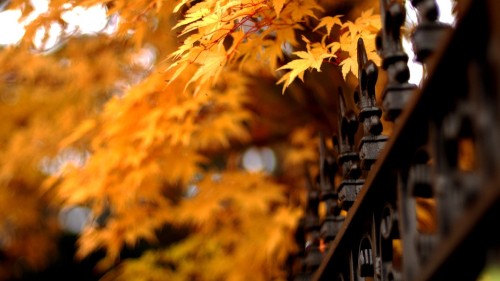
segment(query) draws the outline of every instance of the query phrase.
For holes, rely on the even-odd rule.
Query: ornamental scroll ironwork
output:
[[[290,280],[476,280],[483,268],[492,262],[500,263],[500,231],[490,226],[500,222],[500,151],[494,149],[500,141],[500,20],[494,15],[500,13],[500,2],[492,0],[469,1],[454,30],[436,21],[438,12],[435,0],[415,0],[411,2],[419,13],[419,24],[412,35],[417,61],[425,63],[429,73],[421,90],[408,83],[408,56],[402,51],[400,31],[405,15],[404,6],[398,1],[381,0],[383,28],[377,39],[378,50],[383,59],[383,68],[387,71],[388,83],[382,95],[382,109],[378,106],[375,97],[375,85],[378,74],[377,66],[367,60],[362,39],[358,43],[359,85],[351,97],[339,89],[339,113],[338,135],[333,137],[334,151],[327,150],[324,134],[320,138],[320,170],[315,182],[309,177],[307,213],[297,235],[298,243],[308,243],[300,257],[302,266],[291,274]],[[382,116],[391,121],[395,121],[391,137],[382,135]],[[328,207],[325,217],[321,220],[316,209],[321,201]],[[357,108],[348,108],[345,98],[353,98]],[[334,177],[340,175],[338,187]],[[320,251],[321,242],[327,250]],[[341,210],[347,211],[347,216],[342,216]],[[361,124],[362,134],[357,133]]]

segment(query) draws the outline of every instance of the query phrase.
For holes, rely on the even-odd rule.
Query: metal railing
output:
[[[403,50],[401,42],[401,30],[405,17],[405,7],[397,1],[381,0],[382,29],[376,43],[383,60],[382,67],[387,73],[387,84],[382,94],[382,106],[377,105],[374,91],[379,69],[367,58],[362,39],[358,43],[359,85],[353,93],[344,93],[339,88],[339,117],[338,136],[333,138],[334,150],[329,150],[322,134],[320,145],[320,169],[316,182],[309,180],[306,215],[300,223],[297,233],[297,242],[305,247],[295,257],[291,280],[476,280],[487,263],[499,261],[500,237],[500,166],[500,97],[500,1],[494,0],[461,1],[463,11],[453,29],[437,21],[438,9],[434,0],[411,0],[419,15],[419,23],[412,36],[417,61],[425,63],[428,73],[421,88],[409,83],[408,57]],[[382,118],[394,122],[391,137],[382,135]],[[320,218],[318,210],[320,204],[326,205],[326,214]],[[358,108],[348,108],[346,98],[352,98]]]

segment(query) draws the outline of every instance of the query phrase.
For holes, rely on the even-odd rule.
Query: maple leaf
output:
[[[61,21],[58,14],[67,9],[66,0],[53,0],[47,13],[30,25],[20,48],[1,48],[0,53],[0,78],[0,89],[2,93],[0,141],[4,145],[0,155],[0,216],[12,219],[13,227],[0,226],[0,233],[8,233],[8,243],[1,249],[16,259],[36,266],[46,261],[53,234],[48,224],[54,224],[54,217],[48,218],[48,206],[86,206],[97,217],[106,209],[110,216],[98,228],[96,219],[80,233],[78,257],[83,257],[100,248],[107,252],[101,266],[114,266],[124,246],[133,246],[140,240],[155,241],[157,230],[168,224],[189,226],[189,234],[175,245],[167,244],[144,255],[144,260],[124,262],[118,269],[122,279],[221,280],[278,280],[283,278],[282,266],[288,254],[296,248],[291,235],[301,213],[297,208],[289,206],[288,192],[295,194],[296,180],[285,185],[276,183],[271,175],[253,174],[235,170],[239,165],[240,152],[254,137],[248,129],[255,121],[269,116],[257,116],[247,105],[262,102],[247,83],[246,75],[271,79],[277,68],[286,73],[280,80],[286,89],[298,76],[302,81],[306,70],[320,71],[323,62],[342,52],[352,55],[352,43],[357,37],[368,38],[374,34],[379,20],[371,13],[364,13],[348,27],[340,43],[325,35],[340,24],[340,16],[318,17],[323,8],[315,0],[245,0],[113,1],[107,13],[119,15],[118,30],[111,34],[97,34],[70,39],[57,52],[40,56],[28,51],[37,28]],[[295,133],[286,149],[288,165],[317,161],[317,141],[310,131]],[[146,43],[156,49],[157,63],[147,68],[139,68],[131,60]],[[288,51],[298,47],[297,31],[323,39],[319,43],[305,39],[305,49],[294,52],[296,59],[279,68]],[[77,165],[69,165],[61,158],[65,149],[74,149],[86,157]],[[83,6],[103,4],[101,0],[87,0],[78,2]],[[315,29],[306,23],[319,17],[319,23]],[[371,44],[366,44],[370,59],[374,55]],[[30,247],[29,240],[45,247]],[[138,270],[132,278],[129,265]],[[288,110],[289,104],[280,104],[280,109]],[[284,123],[285,130],[296,125]],[[186,191],[195,186],[193,195]],[[164,264],[173,264],[174,271]]]
[[[349,57],[345,59],[339,64],[342,68],[342,73],[345,80],[346,78],[348,73],[350,72],[354,74],[357,74],[358,72],[358,66],[357,61],[356,61],[351,57]]]
[[[199,83],[201,84],[205,83],[208,79],[213,78],[213,83],[215,83],[223,68],[227,61],[226,53],[222,45],[219,45],[216,51],[212,52],[206,52],[200,55],[199,62],[200,60],[200,66],[198,69],[189,81],[187,85],[195,81],[200,80]]]
[[[284,56],[281,46],[287,42],[293,45],[295,41],[294,31],[302,28],[298,23],[309,17],[317,18],[315,12],[322,9],[314,0],[298,1],[273,0],[275,1],[202,1],[189,8],[184,17],[177,24],[175,28],[184,27],[179,36],[189,36],[180,47],[170,56],[176,61],[168,68],[171,70],[175,69],[174,79],[186,69],[186,64],[199,64],[203,66],[196,75],[202,83],[210,81],[215,82],[221,70],[226,67],[231,67],[236,63],[242,65],[250,59],[255,66],[255,62],[269,65],[272,71],[276,70],[276,61]],[[230,47],[226,49],[220,47],[228,37],[233,39]],[[216,63],[205,63],[206,58],[216,57],[220,59],[213,59]],[[267,36],[271,36],[277,39],[269,40],[262,40]]]
[[[312,30],[315,31],[321,28],[321,27],[325,27],[327,30],[327,35],[330,35],[332,29],[334,25],[342,26],[342,23],[340,19],[342,16],[343,15],[339,15],[332,17],[330,16],[324,17],[320,19],[320,23]]]
[[[376,52],[375,39],[376,33],[380,28],[380,15],[373,15],[373,10],[368,10],[361,13],[363,14],[353,22],[347,21],[341,25],[343,28],[347,28],[347,31],[341,34],[339,40],[341,50],[347,52],[348,56],[346,59],[339,64],[342,68],[342,72],[344,79],[350,71],[356,78],[358,76],[356,59],[357,55],[357,42],[359,38],[364,39],[368,58],[375,62],[378,65],[380,65],[380,58]]]
[[[62,147],[66,147],[73,143],[79,139],[83,138],[83,136],[93,129],[94,129],[96,124],[95,120],[89,119],[90,120],[86,120],[80,124],[76,130],[69,136],[64,139],[60,142],[60,146]]]
[[[277,18],[279,18],[281,10],[283,9],[284,4],[286,0],[272,0],[272,2]]]
[[[298,77],[299,79],[303,81],[304,72],[309,69],[314,69],[319,72],[321,71],[321,67],[323,60],[337,56],[328,52],[328,50],[319,44],[310,44],[309,40],[305,38],[302,39],[307,42],[307,51],[299,51],[292,53],[300,58],[291,61],[285,65],[277,69],[278,71],[287,69],[292,70],[285,74],[276,84],[284,83],[282,91],[284,93],[285,89]]]

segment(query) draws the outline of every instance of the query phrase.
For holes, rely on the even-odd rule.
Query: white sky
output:
[[[107,11],[103,6],[97,5],[85,9],[80,7],[72,9],[62,15],[62,19],[67,22],[68,26],[66,30],[62,30],[61,26],[57,24],[52,25],[49,32],[50,36],[43,49],[49,49],[55,46],[58,42],[60,35],[64,34],[89,34],[102,31],[106,26],[108,21],[106,15]],[[7,10],[0,13],[0,45],[9,45],[18,43],[24,35],[24,26],[40,15],[44,13],[48,10],[48,6],[49,0],[30,0],[34,7],[34,11],[24,20],[20,23],[21,12],[18,10]],[[45,31],[41,29],[35,38],[35,45],[41,45],[41,40]]]
[[[24,33],[24,27],[20,24],[17,23],[21,15],[21,11],[17,10],[8,10],[0,13],[0,45],[14,44],[19,41],[22,37]]]
[[[414,60],[414,54],[412,50],[411,42],[407,40],[403,40],[403,47],[406,51],[409,57],[408,65],[410,70],[410,77],[409,82],[414,84],[419,85],[422,79],[423,73],[423,69],[421,65]],[[439,21],[450,24],[454,24],[455,19],[452,13],[452,0],[436,0],[439,7],[440,11]],[[415,23],[417,22],[417,17],[415,9],[411,6],[410,1],[406,1],[407,21]]]

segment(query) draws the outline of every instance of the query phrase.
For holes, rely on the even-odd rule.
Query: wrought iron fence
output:
[[[412,37],[417,60],[426,65],[428,73],[421,88],[409,83],[408,57],[401,45],[401,30],[405,17],[405,8],[399,1],[381,0],[382,29],[376,42],[383,61],[382,66],[387,74],[387,84],[382,94],[382,106],[376,105],[375,86],[378,75],[377,65],[367,59],[362,39],[358,43],[359,85],[353,93],[344,93],[339,89],[339,117],[338,136],[333,138],[334,150],[328,149],[323,135],[320,144],[320,170],[316,181],[309,180],[306,214],[299,225],[296,238],[303,249],[295,258],[291,273],[291,280],[475,280],[487,263],[499,261],[500,237],[500,155],[500,83],[500,1],[494,0],[461,1],[463,10],[454,28],[438,22],[438,8],[434,0],[411,0],[419,15],[419,21]],[[394,122],[391,137],[383,136],[381,118]],[[318,209],[320,204],[326,205],[326,214],[320,219]],[[348,108],[345,98],[352,98],[358,108]],[[363,134],[356,133],[361,125]]]

